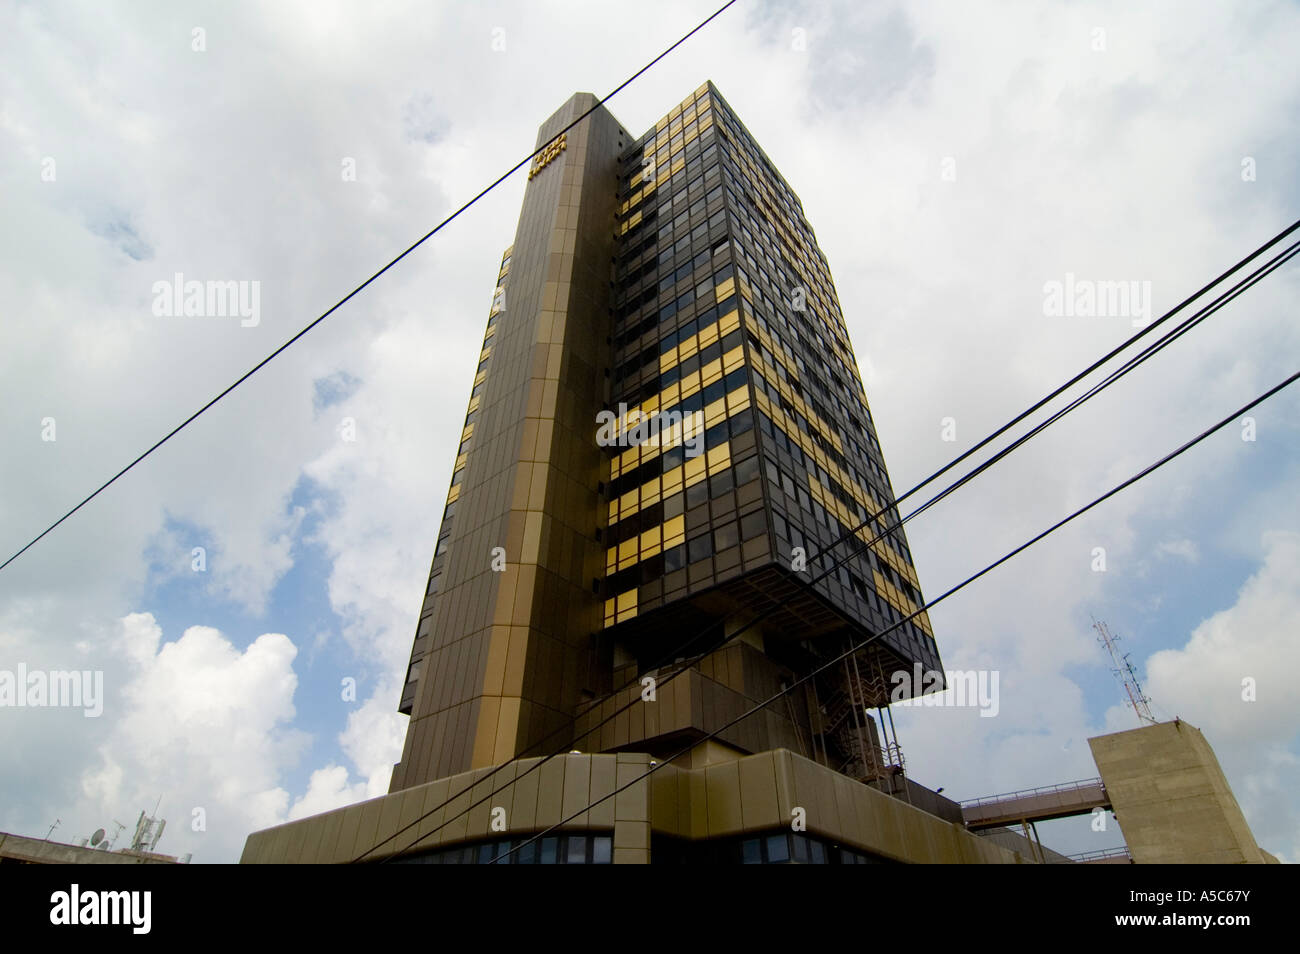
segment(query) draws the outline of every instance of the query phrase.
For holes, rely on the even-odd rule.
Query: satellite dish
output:
[[[90,844],[93,846],[97,846],[103,841],[106,836],[105,830],[101,827],[93,833],[90,839]]]

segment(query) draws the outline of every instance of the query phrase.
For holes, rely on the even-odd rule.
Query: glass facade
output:
[[[616,447],[610,462],[605,621],[609,627],[763,565],[797,566],[884,509],[857,537],[868,542],[897,517],[891,488],[828,266],[794,194],[713,86],[706,83],[631,147],[622,160],[615,262],[612,404],[643,415],[703,412],[703,453],[693,458],[680,446]],[[814,586],[818,594],[855,624],[855,635],[879,632],[915,611],[924,602],[904,534],[898,528]],[[928,617],[924,613],[883,639],[901,664],[940,669]],[[809,561],[803,579],[815,577],[835,560]]]
[[[827,839],[803,833],[782,830],[733,838],[692,841],[664,836],[652,837],[651,864],[713,864],[717,865],[740,864],[893,864],[890,859],[852,848]]]
[[[818,836],[782,830],[738,837],[695,841],[656,835],[652,837],[650,859],[653,864],[892,864],[890,859],[852,848]],[[613,833],[578,832],[551,835],[533,841],[531,835],[472,841],[434,850],[398,855],[387,860],[390,864],[611,864],[613,859]]]
[[[389,859],[391,863],[414,864],[611,864],[613,855],[613,833],[606,834],[582,832],[546,836],[535,841],[528,835],[471,842],[431,851],[400,855]]]
[[[652,838],[650,858],[653,864],[891,864],[891,860],[813,835],[782,830],[729,838],[694,841],[657,835]],[[440,849],[400,855],[389,859],[389,863],[406,864],[611,864],[613,857],[613,837],[612,833],[578,832],[551,835],[532,841],[530,835],[467,842]]]

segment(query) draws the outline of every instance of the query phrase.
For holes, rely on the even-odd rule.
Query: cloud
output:
[[[1200,556],[1199,549],[1195,541],[1187,539],[1164,541],[1155,548],[1158,555],[1170,556],[1184,560],[1189,563],[1197,563]]]
[[[363,800],[369,796],[365,783],[349,783],[350,772],[346,767],[331,763],[312,772],[306,793],[295,801],[288,813],[287,820],[294,820],[322,813]]]
[[[390,681],[378,690],[359,708],[349,714],[346,727],[339,737],[340,747],[357,771],[359,779],[355,782],[348,767],[332,762],[312,773],[306,793],[294,802],[288,813],[288,820],[303,818],[387,793],[393,765],[400,756],[408,717],[396,712],[392,702],[401,687]]]
[[[1207,619],[1195,628],[1185,646],[1153,653],[1146,663],[1148,693],[1166,710],[1180,714],[1198,726],[1210,726],[1213,736],[1229,749],[1291,743],[1300,727],[1300,694],[1293,692],[1292,674],[1300,672],[1300,575],[1300,533],[1278,531],[1265,533],[1262,540],[1263,564],[1242,586],[1233,605]],[[1243,699],[1245,679],[1256,687],[1254,700]]]
[[[215,628],[192,626],[173,642],[167,642],[151,613],[127,615],[121,622],[119,645],[133,672],[112,702],[113,728],[98,752],[98,762],[81,773],[82,815],[88,825],[106,805],[116,812],[149,809],[161,798],[160,814],[168,819],[166,839],[158,848],[172,854],[193,853],[197,861],[236,860],[248,831],[283,819],[290,795],[277,783],[285,769],[301,757],[309,736],[292,726],[295,715],[292,699],[298,681],[292,666],[297,650],[285,634],[261,634],[241,652]],[[201,819],[205,830],[194,831],[195,819]]]

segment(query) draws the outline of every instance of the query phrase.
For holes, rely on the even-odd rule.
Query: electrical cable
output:
[[[147,458],[195,420],[268,364],[430,238],[437,233],[547,148],[548,143],[535,150],[496,179],[328,309],[255,365],[115,474],[6,560],[0,566],[0,572],[119,479]],[[736,2],[729,0],[713,13],[561,130],[554,139],[573,128]]]

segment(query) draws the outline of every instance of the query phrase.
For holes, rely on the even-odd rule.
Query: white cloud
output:
[[[357,768],[366,783],[366,791],[370,797],[387,791],[393,765],[400,757],[408,718],[396,711],[392,700],[398,697],[401,687],[400,680],[391,680],[380,685],[370,699],[349,715],[346,727],[339,739],[343,751]]]
[[[325,812],[368,798],[367,786],[363,783],[349,783],[350,772],[346,767],[331,763],[312,772],[306,793],[295,801],[288,813],[287,820],[296,820]]]
[[[1197,563],[1200,557],[1199,548],[1194,540],[1186,539],[1165,541],[1156,546],[1156,554],[1179,558],[1189,563]]]
[[[192,852],[198,861],[236,860],[248,831],[283,819],[290,797],[278,783],[286,767],[298,760],[308,740],[303,732],[293,728],[296,648],[284,634],[260,634],[242,653],[216,629],[190,626],[176,641],[167,642],[151,614],[132,614],[121,621],[120,645],[132,664],[132,676],[111,703],[112,730],[98,752],[98,762],[81,773],[82,815],[90,825],[96,811],[150,809],[162,797],[160,813],[169,820],[166,840],[159,848],[173,854]],[[191,830],[198,809],[206,819],[206,831]]]
[[[311,774],[306,794],[295,801],[288,813],[288,819],[302,818],[387,793],[393,764],[400,756],[405,733],[407,717],[396,712],[392,703],[401,687],[390,681],[380,687],[362,706],[350,713],[344,730],[339,736],[340,747],[355,768],[359,777],[355,783],[348,768],[332,762]]]
[[[1293,674],[1300,671],[1300,569],[1300,533],[1266,532],[1262,541],[1263,565],[1241,588],[1235,604],[1203,621],[1192,633],[1185,646],[1153,653],[1146,665],[1148,693],[1167,711],[1178,713],[1198,725],[1212,726],[1212,734],[1230,748],[1293,742],[1300,724],[1300,694],[1294,691]],[[1250,679],[1257,685],[1256,701],[1243,701],[1243,680]]]

